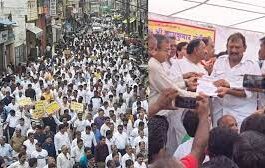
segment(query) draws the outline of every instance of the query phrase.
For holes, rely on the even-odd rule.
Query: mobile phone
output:
[[[263,76],[259,75],[244,75],[243,82],[243,87],[251,89],[265,89],[265,78]]]
[[[177,97],[175,100],[175,107],[183,108],[188,109],[195,109],[196,107],[196,98],[190,97]]]

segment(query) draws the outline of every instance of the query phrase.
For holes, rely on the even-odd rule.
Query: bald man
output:
[[[226,127],[236,131],[237,132],[239,131],[238,126],[238,124],[235,118],[236,117],[234,117],[231,115],[225,115],[221,117],[217,122],[217,126],[222,127]]]

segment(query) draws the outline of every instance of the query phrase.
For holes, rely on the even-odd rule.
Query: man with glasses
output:
[[[153,44],[157,44],[156,52],[149,52],[154,53],[148,62],[149,74],[150,89],[149,104],[152,104],[156,102],[159,96],[163,90],[169,88],[173,88],[177,91],[180,96],[189,97],[196,97],[196,93],[186,91],[186,86],[184,81],[181,75],[176,76],[172,75],[170,70],[171,66],[167,63],[165,63],[168,59],[171,53],[170,43],[169,39],[162,35],[155,35],[155,39],[151,40],[157,40]],[[179,134],[179,124],[176,124],[177,113],[181,114],[182,110],[177,110],[173,107],[169,110],[163,110],[159,111],[156,115],[149,113],[150,119],[149,124],[153,126],[158,128],[153,130],[163,130],[162,135],[165,137],[167,145],[171,150],[169,151],[172,155],[178,144],[177,131]],[[176,73],[180,73],[177,71],[176,69]],[[163,126],[163,129],[160,128]],[[167,68],[164,64],[166,64]],[[167,139],[169,140],[167,143]]]

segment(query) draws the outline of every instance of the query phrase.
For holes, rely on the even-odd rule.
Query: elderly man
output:
[[[153,54],[148,63],[149,73],[150,90],[149,103],[151,104],[157,100],[163,89],[172,88],[176,89],[180,96],[191,97],[196,97],[196,93],[185,91],[186,87],[185,83],[186,83],[183,79],[181,75],[173,75],[171,69],[174,65],[170,66],[166,61],[167,61],[171,51],[170,45],[170,41],[164,36],[160,35],[156,35],[153,43],[157,43],[157,47],[156,52],[149,52]],[[163,122],[166,126],[164,132],[167,137],[167,147],[170,154],[172,155],[180,142],[185,133],[185,131],[182,126],[178,124],[181,115],[182,110],[162,110],[149,120],[149,124],[155,122],[159,123]],[[176,74],[179,73],[176,69]],[[152,115],[149,111],[149,115],[152,116]],[[179,115],[175,113],[179,113]]]

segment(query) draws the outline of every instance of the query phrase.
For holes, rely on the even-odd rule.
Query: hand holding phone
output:
[[[260,75],[246,75],[248,74],[244,75],[243,82],[243,87],[250,89],[265,89],[265,77]]]
[[[180,108],[191,109],[195,109],[196,107],[196,98],[190,97],[176,97],[175,102],[175,106]]]

